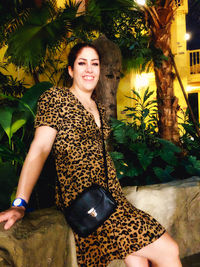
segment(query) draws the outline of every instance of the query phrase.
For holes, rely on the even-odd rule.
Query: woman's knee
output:
[[[172,239],[172,241],[170,243],[170,247],[169,247],[171,254],[175,256],[175,257],[179,257],[179,247],[176,241]]]
[[[124,260],[125,263],[127,267],[132,266],[137,267],[141,266],[142,267],[147,267],[149,266],[148,261],[146,258],[138,256],[130,255],[128,255]]]
[[[163,245],[163,249],[165,249],[168,254],[172,257],[174,256],[175,257],[179,257],[179,247],[176,241],[167,233],[165,234],[165,238],[166,236],[165,241]]]
[[[179,249],[178,245],[172,237],[167,233],[165,233],[158,239],[152,243],[132,254],[133,255],[138,256],[142,256],[148,259],[153,262],[160,262],[172,260],[174,259],[174,260],[178,258],[179,256]]]

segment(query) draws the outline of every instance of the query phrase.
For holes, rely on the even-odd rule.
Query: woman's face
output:
[[[77,88],[86,92],[90,91],[92,92],[96,86],[99,79],[100,71],[100,64],[98,55],[96,51],[92,48],[88,47],[84,47],[79,53],[77,56],[76,60],[75,60],[73,69],[69,66],[68,68],[69,74],[73,79],[73,83],[72,87]]]

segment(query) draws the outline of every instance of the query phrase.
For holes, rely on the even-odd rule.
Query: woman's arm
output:
[[[57,132],[56,130],[50,127],[46,126],[41,126],[36,129],[35,135],[30,147],[29,151],[26,157],[21,173],[18,185],[16,196],[21,198],[28,202],[34,186],[36,183],[46,160],[52,148]],[[16,221],[20,219],[24,216],[25,208],[23,207],[13,207],[8,210],[4,212],[0,213],[0,222],[5,221],[4,229],[9,229]]]

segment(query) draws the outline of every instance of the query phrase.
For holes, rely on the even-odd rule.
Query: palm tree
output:
[[[158,111],[159,121],[159,132],[162,138],[171,141],[176,144],[180,144],[180,137],[178,127],[177,116],[178,108],[179,110],[178,100],[174,94],[173,82],[175,77],[173,73],[173,66],[171,56],[171,49],[170,45],[171,39],[170,29],[177,8],[175,0],[156,0],[154,5],[148,6],[145,5],[143,9],[149,32],[151,38],[151,42],[153,42],[156,48],[161,49],[163,53],[166,58],[159,66],[154,65],[155,76],[157,88]]]
[[[140,53],[141,48],[147,46],[147,41],[142,33],[145,27],[141,12],[137,10],[136,5],[132,11],[133,2],[129,0],[115,0],[110,2],[105,0],[90,0],[86,5],[85,11],[79,13],[78,9],[80,4],[75,4],[75,1],[68,1],[63,9],[58,9],[55,0],[37,1],[34,0],[30,7],[25,0],[21,0],[13,11],[7,14],[13,14],[13,16],[5,16],[3,31],[3,42],[8,45],[6,55],[10,62],[14,63],[16,66],[26,68],[32,75],[35,82],[39,82],[39,73],[45,73],[50,81],[55,84],[54,74],[61,73],[60,77],[66,77],[65,69],[66,69],[65,63],[59,70],[60,57],[65,51],[67,46],[70,42],[82,40],[83,41],[90,41],[96,38],[94,31],[98,32],[97,36],[102,33],[106,35],[118,45],[120,45],[124,59],[130,58],[130,51],[132,60],[135,55],[142,61],[148,57]],[[110,97],[115,100],[109,100],[108,106],[105,97],[103,101],[107,106],[108,110],[108,115],[116,115],[116,93],[117,85],[119,81],[121,67],[119,66],[117,71],[113,76],[115,80],[111,89],[115,91],[115,93],[111,92]],[[112,84],[111,73],[105,77]],[[112,58],[112,54],[107,50],[107,55]],[[104,92],[100,95],[105,95],[105,88],[100,87]],[[133,28],[135,29],[135,35],[132,34]],[[110,71],[106,70],[107,75]],[[129,65],[133,60],[129,61]],[[120,62],[121,58],[117,60]],[[56,51],[56,57],[54,56]]]
[[[7,44],[6,56],[9,62],[14,64],[19,67],[23,67],[31,73],[36,83],[39,81],[39,70],[44,67],[45,64],[50,55],[54,54],[60,50],[61,54],[65,50],[68,35],[72,32],[72,24],[75,24],[76,20],[77,11],[80,4],[77,4],[73,1],[68,1],[63,9],[57,9],[56,0],[51,0],[45,1],[39,0],[30,1],[23,0],[19,1],[9,0],[10,4],[5,7],[0,5],[2,27],[0,29],[0,38],[2,46]],[[11,2],[17,3],[13,8]]]
[[[179,138],[180,140],[177,118],[177,113],[179,108],[178,104],[178,100],[174,94],[173,83],[175,76],[173,73],[173,63],[172,65],[170,42],[171,41],[170,28],[177,8],[175,0],[153,0],[143,7],[138,6],[135,2],[127,0],[120,7],[115,3],[115,8],[110,2],[108,4],[103,0],[89,0],[88,4],[95,14],[93,17],[98,17],[97,29],[104,34],[121,48],[123,61],[129,70],[132,67],[144,70],[150,62],[153,62],[157,88],[158,111],[159,121],[159,132],[161,137],[176,144],[180,144]],[[109,12],[102,12],[106,6],[110,5],[111,8]]]
[[[38,81],[38,68],[44,67],[47,60],[48,51],[56,51],[65,44],[75,40],[91,40],[95,38],[94,31],[104,34],[121,48],[122,54],[125,64],[129,68],[136,66],[145,66],[148,61],[153,60],[156,79],[159,116],[159,130],[160,136],[177,144],[179,143],[179,134],[177,121],[178,101],[174,94],[173,85],[174,76],[172,70],[172,64],[170,56],[170,28],[176,9],[176,0],[154,0],[150,1],[151,5],[141,8],[131,0],[115,0],[111,1],[103,0],[87,0],[86,11],[77,15],[79,4],[74,4],[74,1],[68,1],[63,10],[56,7],[55,0],[48,0],[39,3],[35,8],[26,7],[24,13],[18,8],[21,20],[14,19],[17,25],[22,24],[18,27],[10,27],[11,33],[6,36],[6,40],[8,47],[6,54],[9,58],[11,62],[18,66],[27,67],[34,77],[36,82]],[[162,50],[164,55],[164,60],[161,52]],[[20,2],[28,2],[24,0],[19,1]]]

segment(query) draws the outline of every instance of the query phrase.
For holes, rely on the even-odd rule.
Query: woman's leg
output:
[[[126,257],[124,261],[127,267],[149,267],[149,264],[147,259],[143,257],[130,255]]]
[[[136,256],[143,257],[147,259],[151,262],[152,266],[153,267],[181,267],[182,265],[179,258],[179,251],[177,243],[172,239],[168,233],[165,233],[158,239],[154,242],[131,254],[132,256]],[[131,258],[129,258],[129,265],[127,266],[131,267],[134,266],[134,261],[131,266]],[[125,259],[126,262],[126,260],[129,256]]]

